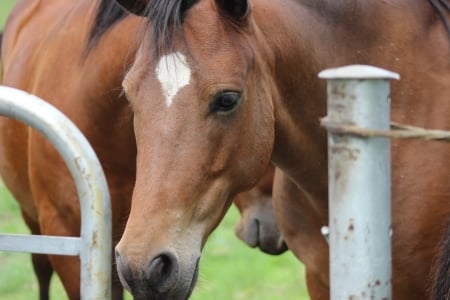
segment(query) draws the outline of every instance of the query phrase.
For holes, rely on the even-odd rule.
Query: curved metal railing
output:
[[[71,255],[80,257],[81,267],[81,299],[111,299],[111,213],[109,192],[104,174],[98,159],[92,148],[86,139],[76,126],[58,110],[38,97],[13,88],[0,86],[0,115],[12,118],[27,124],[42,133],[56,148],[62,156],[69,169],[74,180],[80,201],[81,211],[81,237],[63,237],[34,235],[0,234],[0,250],[61,255]]]

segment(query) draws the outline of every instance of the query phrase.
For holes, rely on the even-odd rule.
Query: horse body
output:
[[[135,182],[136,164],[136,145],[133,127],[133,112],[121,93],[121,84],[125,70],[131,65],[139,45],[138,39],[143,19],[125,13],[111,1],[35,1],[19,1],[10,15],[5,31],[2,52],[4,77],[2,84],[24,90],[46,99],[66,114],[85,134],[98,155],[107,178],[111,197],[113,217],[113,239],[115,243],[121,236],[130,208],[130,201]],[[76,191],[70,175],[64,163],[51,145],[31,128],[10,119],[0,118],[0,171],[7,186],[20,204],[24,219],[34,234],[78,236],[80,227],[80,214]],[[280,253],[286,250],[275,223],[267,216],[274,216],[270,206],[258,202],[256,198],[262,197],[257,189],[266,189],[267,180],[260,183],[260,187],[241,195],[235,202],[243,208],[243,229],[251,225],[244,220],[258,218],[260,228],[248,235],[246,241],[270,253]],[[56,269],[71,300],[79,298],[79,261],[74,257],[37,255],[33,254],[33,263],[39,282],[41,299],[48,299],[48,289],[52,270]],[[116,278],[113,282],[113,299],[122,299],[122,287]],[[273,178],[273,170],[268,170],[269,181]],[[107,11],[102,15],[98,10]]]
[[[311,68],[311,77],[326,68],[357,63],[376,65],[398,72],[402,77],[401,81],[392,84],[392,119],[398,122],[432,128],[449,128],[450,124],[444,113],[449,107],[449,83],[445,80],[449,75],[448,61],[449,43],[443,24],[429,3],[418,1],[367,2],[353,1],[353,9],[347,5],[331,10],[333,3],[326,4],[327,8],[315,8],[300,20],[305,20],[302,26],[316,28],[307,32],[315,35],[302,39],[311,43],[306,61],[317,62],[316,68]],[[429,277],[431,262],[436,253],[435,245],[442,233],[442,224],[450,210],[448,198],[450,190],[444,182],[450,173],[440,165],[450,156],[448,145],[433,142],[413,141],[394,141],[392,143],[392,219],[394,231],[393,240],[393,299],[426,299],[426,283],[424,279]],[[324,179],[324,165],[310,168],[303,176],[297,173],[305,167],[304,162],[285,162],[286,154],[278,156],[276,146],[273,159],[299,186],[303,195],[303,205],[322,206],[318,216],[313,207],[307,211],[322,219],[321,223],[310,222],[310,226],[315,225],[308,240],[317,242],[317,250],[324,252],[323,242],[319,240],[320,226],[329,224],[324,211],[326,197],[316,192],[316,187],[325,194]],[[317,293],[320,300],[328,284],[321,272],[326,268],[320,259],[310,267],[306,264],[308,279],[314,276],[321,280],[308,280],[312,298]],[[309,99],[322,99],[320,105],[324,108],[325,94],[314,98],[316,88],[311,84],[303,84],[299,97],[302,103]],[[300,258],[311,253],[312,245],[291,245],[282,221],[279,225],[288,245]],[[310,156],[307,151],[298,151],[315,163],[324,162],[325,150],[321,144],[321,160]],[[296,120],[316,120],[320,115],[316,114],[309,117],[305,116]],[[327,19],[320,19],[310,20],[314,12]],[[305,237],[306,233],[300,231],[292,235],[298,238]],[[313,173],[318,175],[309,183],[304,176],[314,177]],[[430,175],[425,178],[418,175],[418,170]],[[278,149],[285,149],[287,144],[282,144]],[[302,82],[308,82],[308,77],[303,77]],[[294,199],[286,205],[295,205]],[[307,109],[302,114],[312,112]],[[300,167],[290,170],[290,166]],[[330,24],[324,27],[323,22]],[[284,214],[278,218],[283,220]]]
[[[286,113],[280,109],[279,124],[274,149],[273,160],[288,176],[281,180],[291,191],[279,194],[277,187],[274,196],[277,217],[280,221],[281,231],[290,249],[304,262],[306,267],[308,288],[313,299],[328,299],[328,293],[328,265],[328,256],[326,246],[320,235],[320,227],[328,224],[327,207],[325,131],[317,128],[317,119],[325,115],[325,87],[315,78],[319,71],[327,68],[358,63],[375,65],[401,73],[402,80],[392,84],[392,119],[398,122],[432,128],[449,128],[450,124],[443,111],[448,109],[449,84],[443,78],[449,78],[448,58],[449,44],[443,24],[429,3],[416,1],[365,2],[357,1],[343,5],[329,1],[311,6],[300,4],[302,12],[297,19],[300,39],[295,42],[299,47],[300,57],[296,66],[293,59],[287,66],[292,68],[290,72],[282,73],[298,77],[288,80],[281,73],[274,77],[287,82],[297,82],[287,94],[289,98],[298,99],[298,104],[291,104],[283,98],[275,107],[287,107]],[[392,213],[394,233],[393,240],[393,299],[425,299],[427,283],[423,280],[429,277],[431,262],[436,253],[435,245],[442,233],[442,221],[449,212],[448,197],[450,191],[444,182],[450,173],[440,165],[450,154],[448,146],[434,142],[393,140],[392,145]],[[430,175],[425,178],[418,175],[418,170]],[[289,178],[294,180],[299,188],[292,187]],[[293,228],[307,228],[293,232]],[[293,217],[294,207],[298,213]],[[293,70],[304,70],[297,73]]]
[[[2,52],[4,71],[3,84],[25,90],[47,100],[66,114],[85,134],[99,156],[109,184],[113,215],[113,232],[116,240],[120,235],[129,210],[129,200],[134,184],[134,172],[136,151],[132,126],[132,114],[124,100],[120,98],[118,90],[127,61],[133,57],[133,35],[112,31],[99,43],[130,45],[115,49],[115,55],[111,55],[107,47],[95,48],[85,61],[80,54],[84,51],[90,24],[79,20],[95,13],[96,2],[76,1],[70,10],[68,4],[60,1],[22,1],[15,7],[6,27]],[[1,172],[5,182],[12,193],[20,202],[23,215],[33,233],[37,234],[79,236],[80,218],[78,198],[72,179],[64,163],[53,147],[41,136],[26,126],[9,119],[1,118]],[[49,256],[52,265],[59,275],[70,298],[75,299],[79,297],[79,264],[77,257]],[[33,260],[40,283],[42,300],[48,297],[41,291],[48,289],[48,282],[52,272],[46,256],[33,255]],[[120,24],[125,31],[132,32],[139,18],[130,18]],[[121,287],[116,280],[113,294],[117,297],[121,292]]]
[[[317,121],[326,114],[325,83],[317,79],[318,72],[327,68],[356,63],[377,65],[400,73],[403,79],[392,86],[392,120],[433,128],[450,128],[449,120],[444,112],[449,108],[449,43],[443,22],[429,2],[408,0],[374,1],[271,1],[267,0],[245,1],[200,0],[196,1],[149,1],[150,28],[143,39],[135,61],[122,84],[133,109],[135,129],[138,150],[137,177],[130,214],[124,234],[116,249],[119,273],[124,284],[137,298],[153,297],[184,299],[192,291],[198,272],[198,261],[203,244],[224,213],[233,195],[254,183],[271,159],[298,188],[296,201],[285,201],[277,205],[293,205],[277,212],[287,244],[306,264],[308,285],[312,299],[328,299],[328,260],[326,245],[320,234],[320,227],[327,224],[327,162],[326,133]],[[450,189],[445,182],[450,170],[440,166],[450,155],[450,148],[435,142],[409,141],[392,141],[393,245],[393,295],[395,299],[423,299],[437,242],[443,231],[441,224],[449,213],[448,197]],[[286,212],[300,211],[298,218],[305,217],[306,229],[297,234],[312,244],[299,244],[289,238],[295,238],[296,233],[289,232],[284,222],[291,220]],[[122,5],[137,14],[145,14],[146,1],[121,0]],[[144,217],[162,209],[171,211],[170,218],[149,220]],[[184,73],[181,79],[167,71],[174,69]],[[169,80],[175,82],[173,88],[166,86]],[[319,249],[315,258],[310,249]],[[190,177],[184,174],[185,169],[190,169]],[[150,147],[155,140],[160,147]]]

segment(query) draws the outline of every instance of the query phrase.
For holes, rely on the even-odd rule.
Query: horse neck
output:
[[[258,27],[264,35],[274,61],[272,73],[277,91],[274,101],[276,135],[272,159],[275,164],[279,167],[301,187],[314,187],[308,190],[301,188],[309,195],[308,199],[316,200],[327,200],[327,188],[326,137],[325,132],[319,125],[319,118],[324,116],[326,112],[325,89],[324,84],[317,79],[317,74],[321,69],[311,50],[312,45],[304,42],[314,39],[313,33],[303,29],[310,21],[319,22],[306,13],[302,5],[295,1],[289,0],[276,1],[266,0],[254,1],[253,16]],[[272,12],[270,16],[266,15],[268,11]]]
[[[326,131],[319,126],[319,118],[326,116],[326,83],[316,76],[323,69],[351,64],[370,64],[386,67],[394,66],[394,70],[401,69],[403,65],[395,61],[395,56],[402,57],[404,48],[401,43],[409,43],[408,38],[400,35],[405,26],[411,26],[412,30],[419,29],[421,14],[417,13],[430,5],[426,2],[418,4],[410,0],[380,1],[376,3],[363,0],[343,1],[280,0],[282,1],[260,0],[254,2],[253,16],[258,27],[264,34],[275,59],[273,75],[280,96],[274,100],[276,136],[273,155],[273,161],[301,186],[308,187],[313,198],[326,199],[327,169]],[[272,12],[269,17],[266,12]],[[400,16],[403,22],[398,22]]]

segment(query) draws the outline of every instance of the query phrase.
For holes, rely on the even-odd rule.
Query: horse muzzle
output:
[[[193,264],[182,264],[175,252],[169,250],[163,251],[156,255],[147,262],[139,265],[132,263],[116,249],[116,260],[118,275],[123,285],[133,296],[135,300],[166,300],[170,299],[177,300],[184,300],[189,298],[197,280],[198,274],[198,270],[199,258],[195,259]]]

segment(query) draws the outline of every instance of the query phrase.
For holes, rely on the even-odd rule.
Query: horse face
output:
[[[134,113],[134,125],[137,147],[137,173],[130,214],[123,236],[116,248],[117,266],[122,282],[131,292],[135,298],[184,299],[189,296],[196,281],[201,250],[208,236],[221,220],[235,194],[253,186],[264,173],[269,163],[274,137],[273,111],[268,68],[264,55],[259,52],[254,36],[254,29],[246,1],[227,1],[201,0],[194,4],[190,1],[184,1],[183,21],[177,31],[171,27],[173,23],[169,16],[172,45],[155,51],[155,44],[164,43],[164,37],[155,39],[154,33],[146,33],[133,65],[122,84]]]

